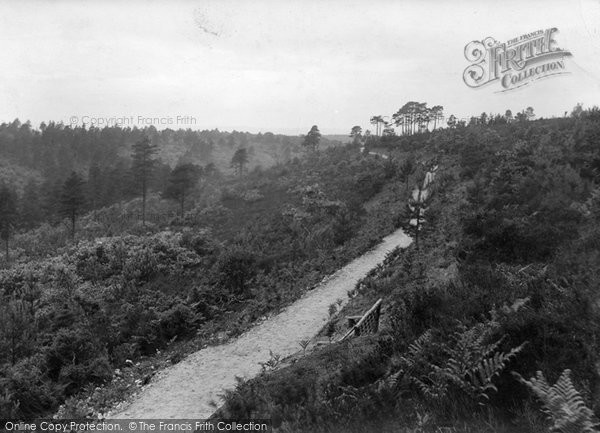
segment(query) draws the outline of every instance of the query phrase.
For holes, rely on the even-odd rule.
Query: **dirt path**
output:
[[[326,281],[277,315],[247,331],[236,339],[223,345],[205,348],[189,356],[179,363],[159,373],[152,383],[146,387],[131,405],[118,413],[113,414],[111,418],[209,418],[215,409],[209,402],[221,403],[220,396],[224,390],[235,388],[236,376],[248,379],[257,375],[261,370],[260,362],[269,361],[271,351],[276,354],[286,356],[301,350],[299,342],[314,337],[329,319],[328,307],[339,299],[348,302],[347,292],[353,289],[356,283],[385,258],[386,254],[395,248],[408,246],[412,240],[401,229],[386,237],[375,249],[356,259],[335,273]]]

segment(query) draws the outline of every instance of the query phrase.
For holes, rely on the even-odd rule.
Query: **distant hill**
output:
[[[348,143],[352,141],[351,139],[348,135],[338,134],[333,134],[329,135],[323,135],[323,138],[325,138],[332,141],[339,141],[343,143]]]
[[[238,149],[246,148],[248,158],[245,170],[265,169],[302,157],[305,153],[301,137],[276,134],[269,132],[254,134],[238,131],[165,129],[160,131],[153,127],[135,128],[107,127],[103,128],[66,126],[61,123],[50,122],[35,128],[29,122],[21,123],[18,119],[12,122],[0,124],[0,181],[15,189],[19,195],[22,207],[27,202],[30,209],[37,209],[26,222],[22,221],[24,227],[33,227],[40,222],[60,219],[58,208],[62,186],[67,176],[73,171],[78,172],[87,184],[85,189],[87,210],[109,206],[116,203],[133,199],[139,192],[131,175],[131,156],[133,144],[146,137],[157,147],[157,164],[150,180],[149,188],[154,191],[163,192],[168,184],[171,170],[180,163],[190,163],[215,170],[225,177],[232,175],[231,158]],[[321,137],[320,149],[325,149],[346,142],[348,137],[333,135]],[[26,198],[24,192],[27,184],[32,185]]]

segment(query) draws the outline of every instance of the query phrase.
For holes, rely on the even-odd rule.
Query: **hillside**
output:
[[[183,208],[155,184],[146,199],[147,223],[139,222],[140,198],[126,198],[79,216],[71,228],[67,221],[19,231],[11,238],[12,258],[0,272],[0,386],[0,417],[31,417],[55,413],[64,418],[103,415],[150,384],[130,414],[144,416],[179,375],[205,360],[227,366],[223,357],[231,358],[237,371],[261,374],[230,389],[215,416],[240,419],[269,418],[283,431],[344,432],[375,431],[439,432],[441,428],[457,432],[536,433],[559,428],[590,429],[599,406],[599,379],[598,242],[600,163],[600,114],[595,108],[558,119],[508,121],[504,118],[397,136],[369,137],[362,153],[353,145],[324,147],[267,168],[226,173],[206,171],[189,191]],[[408,248],[392,252],[383,263],[364,275],[380,258],[361,269],[362,281],[317,284],[362,255],[400,227],[414,239]],[[381,332],[335,343],[347,330],[345,317],[364,313],[379,297],[383,299]],[[330,344],[302,347],[292,334],[298,316],[314,317],[316,321],[297,335],[305,340],[315,333]],[[234,385],[226,367],[206,395],[198,395],[204,417],[216,391]],[[262,347],[256,356],[235,361],[234,352],[251,340]],[[327,286],[329,308],[307,306],[301,301],[323,293]],[[273,346],[267,339],[279,319],[287,333]],[[433,168],[436,174],[429,193],[417,192]],[[262,361],[270,346],[281,350]],[[339,294],[349,292],[349,299],[338,302]]]
[[[236,151],[243,150],[247,159],[244,163],[244,171],[259,170],[286,163],[303,155],[302,137],[280,135],[269,132],[254,134],[237,131],[204,130],[200,131],[167,129],[159,131],[152,126],[141,128],[120,127],[114,126],[101,128],[80,126],[70,126],[55,122],[41,123],[38,128],[33,127],[29,121],[22,123],[17,118],[13,122],[0,124],[0,184],[18,191],[20,213],[17,228],[26,230],[34,228],[45,222],[58,223],[62,216],[60,208],[61,188],[70,174],[76,173],[87,183],[85,191],[85,211],[95,210],[139,197],[135,176],[131,173],[133,148],[135,144],[146,138],[156,147],[156,167],[148,181],[150,189],[163,193],[168,186],[170,173],[177,165],[194,164],[203,169],[206,174],[220,174],[226,177],[236,171],[231,160]],[[322,138],[320,145],[322,149],[340,145],[340,141]]]
[[[331,305],[343,306],[347,300],[349,288],[384,259],[386,254],[398,247],[405,247],[411,240],[400,229],[385,238],[380,245],[349,263],[280,313],[264,320],[237,338],[219,346],[202,349],[164,371],[129,404],[110,416],[115,419],[172,418],[209,418],[214,412],[213,402],[220,402],[223,392],[234,388],[237,380],[251,378],[259,373],[265,364],[294,353],[305,343],[314,345],[313,338],[329,318]]]
[[[599,405],[598,338],[599,334],[598,285],[598,169],[600,118],[596,109],[572,118],[462,127],[389,140],[386,148],[398,159],[409,154],[433,161],[439,166],[419,243],[397,252],[356,286],[355,297],[323,329],[344,330],[345,316],[364,312],[377,298],[384,298],[382,331],[377,335],[365,336],[295,356],[253,380],[238,385],[215,416],[271,418],[282,431],[309,432],[507,432],[591,431]]]
[[[0,1],[2,55],[0,119],[0,433],[61,433],[98,431],[126,433],[600,433],[600,62],[600,0],[517,2],[332,1],[146,0],[136,2],[16,1]]]
[[[143,225],[136,216],[140,205],[139,199],[96,210],[79,218],[73,240],[68,225],[60,223],[18,233],[11,242],[11,260],[0,273],[0,346],[0,383],[4,392],[0,405],[2,416],[30,417],[53,413],[66,399],[69,412],[77,398],[104,384],[93,397],[95,411],[105,411],[117,400],[132,392],[131,383],[121,382],[121,372],[133,362],[148,362],[168,348],[170,362],[177,363],[181,356],[205,345],[220,343],[222,338],[239,335],[260,318],[292,303],[318,282],[376,244],[394,228],[388,216],[396,204],[395,167],[380,159],[363,157],[353,147],[333,147],[266,170],[225,177],[216,174],[209,178],[188,198],[193,205],[182,217],[177,215],[177,204],[154,193],[147,198],[147,214],[159,216]],[[381,203],[375,211],[365,209],[369,202]]]

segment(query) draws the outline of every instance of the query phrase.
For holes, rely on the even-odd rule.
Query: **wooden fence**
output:
[[[343,341],[351,336],[357,336],[366,334],[377,333],[379,326],[379,322],[381,310],[382,299],[380,299],[362,316],[349,316],[348,319],[349,331],[342,337],[340,341]]]

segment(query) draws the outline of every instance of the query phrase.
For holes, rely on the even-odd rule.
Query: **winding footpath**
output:
[[[286,357],[300,350],[300,341],[313,338],[329,319],[328,307],[341,298],[345,304],[348,300],[347,294],[372,269],[382,262],[387,254],[397,247],[406,248],[413,240],[400,229],[387,236],[377,247],[354,260],[277,315],[253,327],[237,338],[223,345],[208,347],[192,354],[179,363],[160,372],[129,406],[111,415],[113,419],[173,418],[188,419],[207,419],[216,409],[212,402],[220,405],[223,391],[235,388],[237,376],[248,380],[261,372],[260,363],[270,360],[270,352]]]

